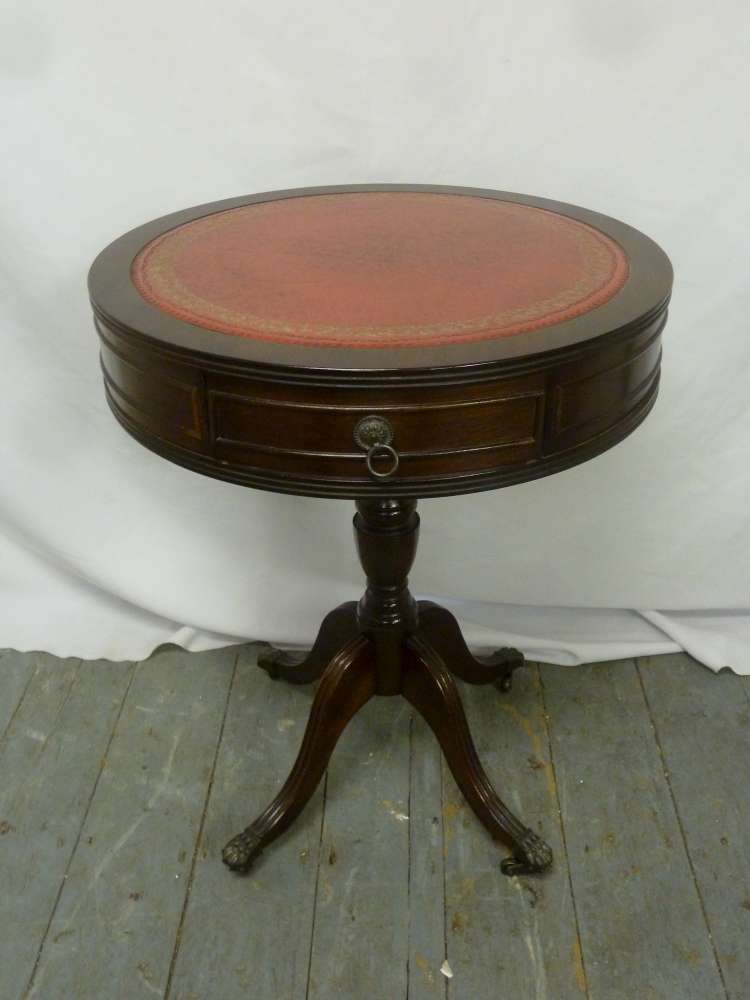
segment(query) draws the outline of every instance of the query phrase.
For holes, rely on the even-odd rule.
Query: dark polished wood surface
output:
[[[649,412],[659,388],[660,337],[666,318],[672,275],[668,259],[652,240],[622,223],[589,211],[544,199],[466,188],[373,185],[277,192],[199,206],[142,226],[111,244],[94,262],[89,281],[109,405],[122,425],[143,444],[172,461],[207,475],[258,488],[305,495],[356,498],[369,495],[427,497],[485,490],[550,474],[596,456],[629,434]],[[364,350],[347,347],[313,347],[249,340],[199,328],[160,311],[140,297],[129,275],[133,258],[148,240],[177,225],[228,208],[278,198],[365,190],[394,190],[468,194],[546,208],[597,227],[621,245],[628,255],[630,274],[622,289],[607,303],[569,321],[512,337],[474,343]],[[389,420],[400,465],[391,477],[374,480],[352,435],[358,420],[373,413]]]
[[[311,652],[303,659],[269,649],[259,662],[272,675],[300,684],[320,679],[299,755],[286,783],[260,816],[227,844],[222,857],[230,868],[244,872],[304,807],[324,773],[337,740],[349,720],[373,695],[404,695],[436,734],[456,782],[492,837],[510,844],[513,853],[501,866],[507,875],[542,873],[552,865],[551,847],[513,814],[495,792],[478,758],[453,677],[508,690],[514,670],[524,663],[522,653],[506,648],[483,660],[471,655],[451,614],[429,602],[416,602],[408,589],[408,574],[416,553],[419,525],[416,498],[475,492],[547,475],[597,455],[629,434],[647,415],[658,392],[661,346],[672,276],[668,259],[651,240],[623,224],[588,211],[540,199],[464,188],[362,186],[280,192],[195,208],[140,227],[106,248],[91,268],[90,285],[108,402],[120,423],[143,444],[172,461],[216,478],[279,492],[356,499],[355,540],[368,585],[359,604],[344,604],[326,616]],[[618,245],[622,282],[608,300],[566,321],[534,330],[483,341],[373,349],[295,345],[226,334],[194,326],[154,307],[138,294],[130,274],[133,259],[148,241],[181,224],[236,206],[289,197],[368,191],[414,191],[476,196],[543,208],[598,228]],[[243,275],[232,273],[230,284],[247,306]],[[514,260],[515,281],[525,269]],[[461,286],[461,302],[472,301]],[[226,265],[237,255],[233,244]]]

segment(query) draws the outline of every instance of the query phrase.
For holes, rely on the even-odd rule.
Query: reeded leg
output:
[[[441,656],[419,634],[407,638],[408,653],[405,657],[402,693],[427,721],[437,738],[458,786],[473,810],[493,837],[511,841],[514,855],[501,863],[501,870],[508,875],[539,873],[548,868],[553,861],[551,849],[537,834],[513,815],[494,790],[479,760],[455,683]]]
[[[419,601],[418,606],[419,622],[417,634],[423,636],[431,647],[439,653],[449,670],[463,681],[473,684],[495,683],[503,692],[511,689],[513,672],[524,664],[524,656],[520,651],[510,648],[503,648],[486,657],[478,657],[472,654],[464,639],[457,621],[450,611],[430,601]]]
[[[266,845],[282,833],[306,805],[324,773],[335,745],[348,722],[375,692],[376,674],[372,645],[365,636],[357,636],[336,653],[324,671],[314,699],[300,750],[289,777],[276,797],[258,818],[224,847],[222,858],[227,866],[238,871],[247,870]]]
[[[319,678],[337,651],[358,634],[356,602],[347,602],[334,609],[324,618],[313,646],[306,654],[291,653],[268,646],[258,655],[258,666],[267,671],[272,678],[280,678],[294,684],[304,684],[313,682]]]

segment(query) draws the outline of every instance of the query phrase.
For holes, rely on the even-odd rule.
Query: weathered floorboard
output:
[[[255,646],[206,653],[163,652],[141,665],[79,662],[38,654],[0,655],[0,814],[0,999],[113,1000],[158,996],[174,1000],[360,1000],[491,1000],[506,995],[547,1000],[743,1000],[750,994],[746,940],[750,931],[750,806],[743,779],[750,763],[750,678],[713,674],[683,655],[576,668],[532,667],[517,674],[512,693],[460,686],[481,758],[508,804],[547,838],[557,855],[554,870],[541,878],[507,879],[498,869],[506,848],[493,843],[456,791],[429,727],[398,698],[376,698],[352,723],[336,747],[327,779],[303,814],[243,878],[224,869],[220,847],[266,805],[288,774],[305,725],[314,689],[275,683],[255,667]],[[439,971],[446,954],[455,975],[449,981]]]
[[[399,1000],[406,997],[409,917],[408,913],[409,859],[409,707],[400,697],[375,697],[355,716],[341,737],[329,765],[310,969],[309,1000],[353,1000],[362,996],[372,1000]]]
[[[750,994],[750,798],[747,786],[750,773],[750,706],[740,678],[730,673],[716,675],[683,654],[641,659],[638,664],[695,875],[705,909],[730,1000],[745,1000]]]
[[[445,883],[443,842],[442,783],[441,752],[433,733],[418,713],[413,712],[411,722],[409,821],[409,935],[408,1000],[440,1000],[446,996],[447,981],[439,970],[446,957]]]
[[[591,1000],[724,1000],[725,994],[669,791],[634,662],[620,661],[573,668],[546,666],[541,670],[566,834],[567,845]]]
[[[132,672],[131,665],[69,659],[61,661],[45,654],[37,654],[34,676],[10,724],[0,757],[0,927],[0,996],[20,998],[29,980],[84,819],[105,751]]]
[[[9,724],[22,699],[27,686],[30,682],[42,654],[32,653],[21,653],[10,650],[2,650],[0,654],[0,740],[2,740]]]
[[[266,849],[247,875],[231,872],[221,861],[221,847],[266,808],[287,776],[299,748],[312,701],[313,689],[271,680],[257,665],[257,647],[244,647],[233,686],[194,873],[171,984],[169,1000],[305,1000],[321,829],[322,786],[292,826]]]
[[[143,998],[163,995],[194,847],[237,651],[230,648],[192,657],[182,652],[164,652],[137,666],[76,851],[43,948],[29,997],[84,1000],[100,1000],[104,997]]]
[[[536,667],[532,665],[515,673],[512,692],[504,694],[493,688],[461,685],[461,694],[480,758],[500,795],[515,812],[546,839],[556,855],[553,869],[542,877],[507,877],[500,872],[500,862],[511,850],[493,841],[463,800],[445,764],[444,805],[446,868],[446,912],[448,927],[448,957],[453,974],[449,990],[450,1000],[471,1000],[500,996],[563,1000],[581,1000],[586,996],[585,975],[582,965],[559,815],[554,769],[551,762]]]

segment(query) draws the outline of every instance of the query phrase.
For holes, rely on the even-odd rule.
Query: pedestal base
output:
[[[502,872],[509,875],[540,873],[552,864],[552,852],[540,837],[513,815],[494,790],[478,758],[453,675],[471,684],[496,684],[502,691],[510,690],[513,671],[524,664],[523,654],[513,649],[502,649],[487,658],[473,657],[464,641],[457,622],[449,611],[431,602],[415,602],[408,591],[406,576],[415,555],[419,521],[415,501],[359,501],[355,527],[360,557],[369,579],[364,599],[339,606],[324,619],[313,647],[306,656],[296,656],[268,647],[259,658],[259,665],[273,677],[296,683],[319,681],[300,751],[290,774],[277,796],[257,819],[224,847],[223,860],[232,870],[245,871],[268,844],[286,829],[307,803],[323,775],[337,741],[350,719],[373,695],[402,695],[420,712],[437,737],[454,778],[474,812],[494,838],[509,843],[513,854],[501,863]]]

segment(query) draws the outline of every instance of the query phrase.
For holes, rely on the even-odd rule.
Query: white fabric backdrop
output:
[[[325,0],[312,4],[182,0],[178,3],[29,0],[23,5],[0,4],[1,113],[0,406],[0,645],[82,656],[140,657],[165,640],[196,649],[249,637],[303,643],[328,608],[361,592],[347,503],[277,496],[231,486],[184,471],[145,451],[116,425],[104,401],[84,283],[90,261],[109,240],[151,217],[208,200],[275,188],[373,180],[477,185],[543,195],[619,216],[654,237],[673,258],[677,282],[666,336],[662,395],[654,411],[633,437],[592,462],[554,477],[492,493],[422,503],[423,540],[411,581],[415,592],[452,602],[476,643],[515,642],[531,655],[566,663],[686,648],[709,665],[750,672],[749,469],[750,286],[747,280],[750,146],[746,104],[750,15],[743,2],[565,0],[549,3]]]

